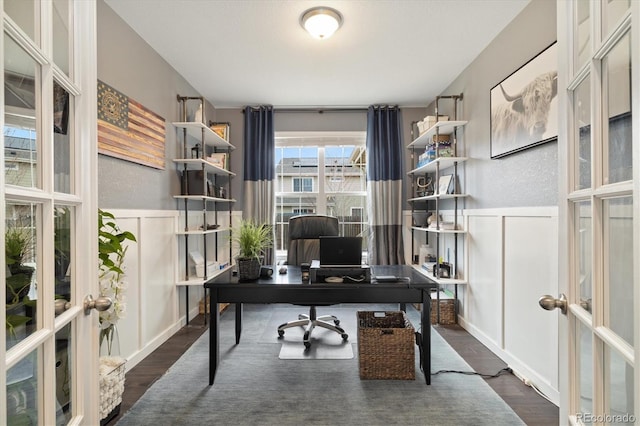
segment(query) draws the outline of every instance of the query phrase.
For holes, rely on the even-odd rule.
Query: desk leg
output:
[[[235,310],[235,328],[236,344],[239,344],[242,330],[242,322],[243,308],[243,304],[241,303],[236,303]]]
[[[207,317],[209,313],[207,307],[207,297],[208,291],[206,287],[204,287],[204,325],[206,329],[207,323]]]
[[[188,327],[189,323],[189,285],[185,286],[185,302],[186,324]]]
[[[422,298],[421,320],[422,340],[421,344],[422,346],[421,354],[422,358],[421,362],[427,385],[431,385],[431,326],[430,322],[431,314],[431,298],[429,290],[424,290]]]
[[[220,314],[217,294],[217,290],[211,288],[210,293],[210,316],[211,318],[209,330],[209,385],[213,384],[219,360],[219,330]]]

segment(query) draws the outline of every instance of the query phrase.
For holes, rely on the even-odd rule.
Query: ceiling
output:
[[[528,4],[529,0],[265,0],[105,0],[107,4],[203,96],[218,108],[233,108],[248,105],[269,104],[278,107],[365,107],[372,104],[396,104],[402,106],[426,106],[452,82],[511,20]],[[313,6],[328,6],[339,10],[343,16],[343,25],[330,39],[315,40],[303,30],[299,22],[301,13]]]

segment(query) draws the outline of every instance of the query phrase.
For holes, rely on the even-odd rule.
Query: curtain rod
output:
[[[366,112],[369,110],[366,108],[274,108],[274,112],[294,113],[299,112],[316,112],[320,114],[327,112]]]
[[[322,108],[324,107],[312,108],[302,108],[273,108],[273,113],[287,113],[310,112],[316,112],[320,114],[327,112],[368,112],[368,107],[332,107]],[[242,113],[244,114],[246,108],[242,108]],[[398,108],[397,104],[392,107]],[[250,107],[253,108],[260,108],[258,107]]]

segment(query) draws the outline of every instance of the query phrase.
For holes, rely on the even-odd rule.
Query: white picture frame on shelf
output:
[[[199,251],[195,250],[189,252],[189,255],[194,264],[198,265],[199,264],[204,264],[204,258],[202,254]]]
[[[449,174],[450,175],[446,175],[440,176],[438,184],[438,193],[439,195],[448,194],[452,192],[452,188],[453,175]]]

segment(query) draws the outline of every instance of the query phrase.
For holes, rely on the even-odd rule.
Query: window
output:
[[[303,178],[295,177],[292,179],[293,183],[293,192],[312,192],[313,190],[313,179],[311,178]]]
[[[296,215],[307,214],[311,214],[315,213],[313,209],[301,208],[294,208],[293,210],[293,214]]]
[[[276,252],[277,260],[285,260],[288,237],[288,221],[291,216],[302,214],[322,214],[338,217],[340,225],[340,236],[365,236],[368,230],[366,208],[366,171],[365,132],[326,132],[300,133],[278,132],[276,136]]]

